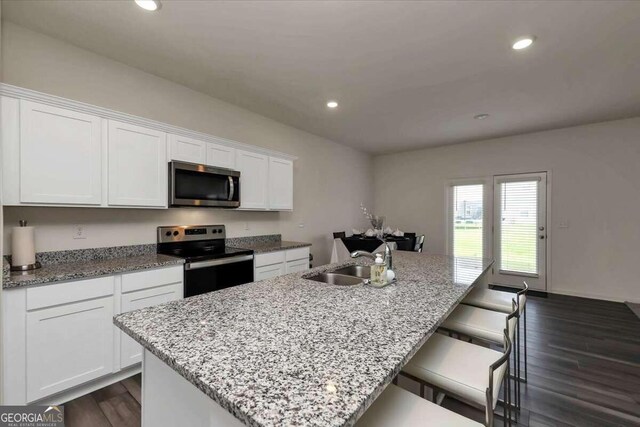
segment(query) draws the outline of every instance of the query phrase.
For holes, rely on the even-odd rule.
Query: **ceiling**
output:
[[[501,2],[360,2],[164,1],[160,12],[151,13],[138,8],[133,1],[3,1],[2,18],[71,43],[298,128],[368,152],[382,153],[476,140],[640,115],[640,2],[557,2],[537,1]],[[537,35],[536,43],[525,51],[514,51],[509,46],[518,36]],[[340,102],[334,111],[325,107],[330,98]],[[473,120],[474,114],[490,113],[486,120]]]

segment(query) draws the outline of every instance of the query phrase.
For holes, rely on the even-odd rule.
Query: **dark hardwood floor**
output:
[[[526,426],[575,426],[580,427],[599,426],[640,426],[640,321],[625,304],[556,295],[551,295],[547,298],[530,297],[527,306],[527,327],[529,346],[529,382],[523,386],[523,398],[519,424]],[[140,426],[140,376],[138,375],[65,404],[66,423],[67,427]],[[447,397],[443,403],[445,407],[482,422],[483,413]]]
[[[529,362],[529,381],[522,389],[522,411],[519,424],[527,426],[640,426],[640,321],[625,304],[550,294],[548,298],[530,297],[527,304],[527,323]],[[445,399],[443,406],[482,422],[484,414],[452,399]]]
[[[65,414],[65,426],[70,427],[139,427],[141,423],[141,375],[136,375],[122,381],[103,388],[92,393],[73,400],[64,404]]]

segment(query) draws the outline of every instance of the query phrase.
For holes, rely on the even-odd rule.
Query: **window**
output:
[[[483,244],[484,240],[483,225],[484,210],[483,201],[483,195],[484,187],[481,183],[471,185],[456,185],[452,186],[451,211],[452,237],[451,241],[452,247],[452,255],[458,257],[483,257]]]
[[[538,234],[537,230],[538,218],[538,187],[539,179],[523,181],[501,182],[499,190],[500,204],[500,254],[500,270],[514,272],[534,274],[538,272],[537,251]]]

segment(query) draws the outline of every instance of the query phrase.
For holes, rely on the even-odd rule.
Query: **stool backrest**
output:
[[[502,356],[492,364],[489,366],[489,385],[486,391],[485,424],[487,426],[493,426],[493,411],[494,413],[493,399],[494,393],[499,393],[500,390],[494,390],[493,387],[494,382],[493,379],[495,371],[499,369],[503,365],[509,362],[509,358],[512,350],[512,345],[507,328],[503,332],[505,341],[504,352]],[[507,376],[507,385],[509,380],[508,377],[509,373],[507,364],[507,372],[503,375]],[[510,390],[505,390],[505,393],[510,393]]]
[[[525,309],[526,301],[527,294],[529,287],[526,281],[523,281],[523,285],[524,285],[523,289],[518,292],[517,293],[517,302],[519,310],[519,315],[522,314],[523,310]]]

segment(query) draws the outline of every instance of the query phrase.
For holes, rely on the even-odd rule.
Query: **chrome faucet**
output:
[[[393,270],[392,253],[391,249],[387,243],[385,243],[384,261],[388,270]],[[376,255],[370,252],[358,250],[351,253],[350,255],[352,258],[367,257],[375,260]]]

